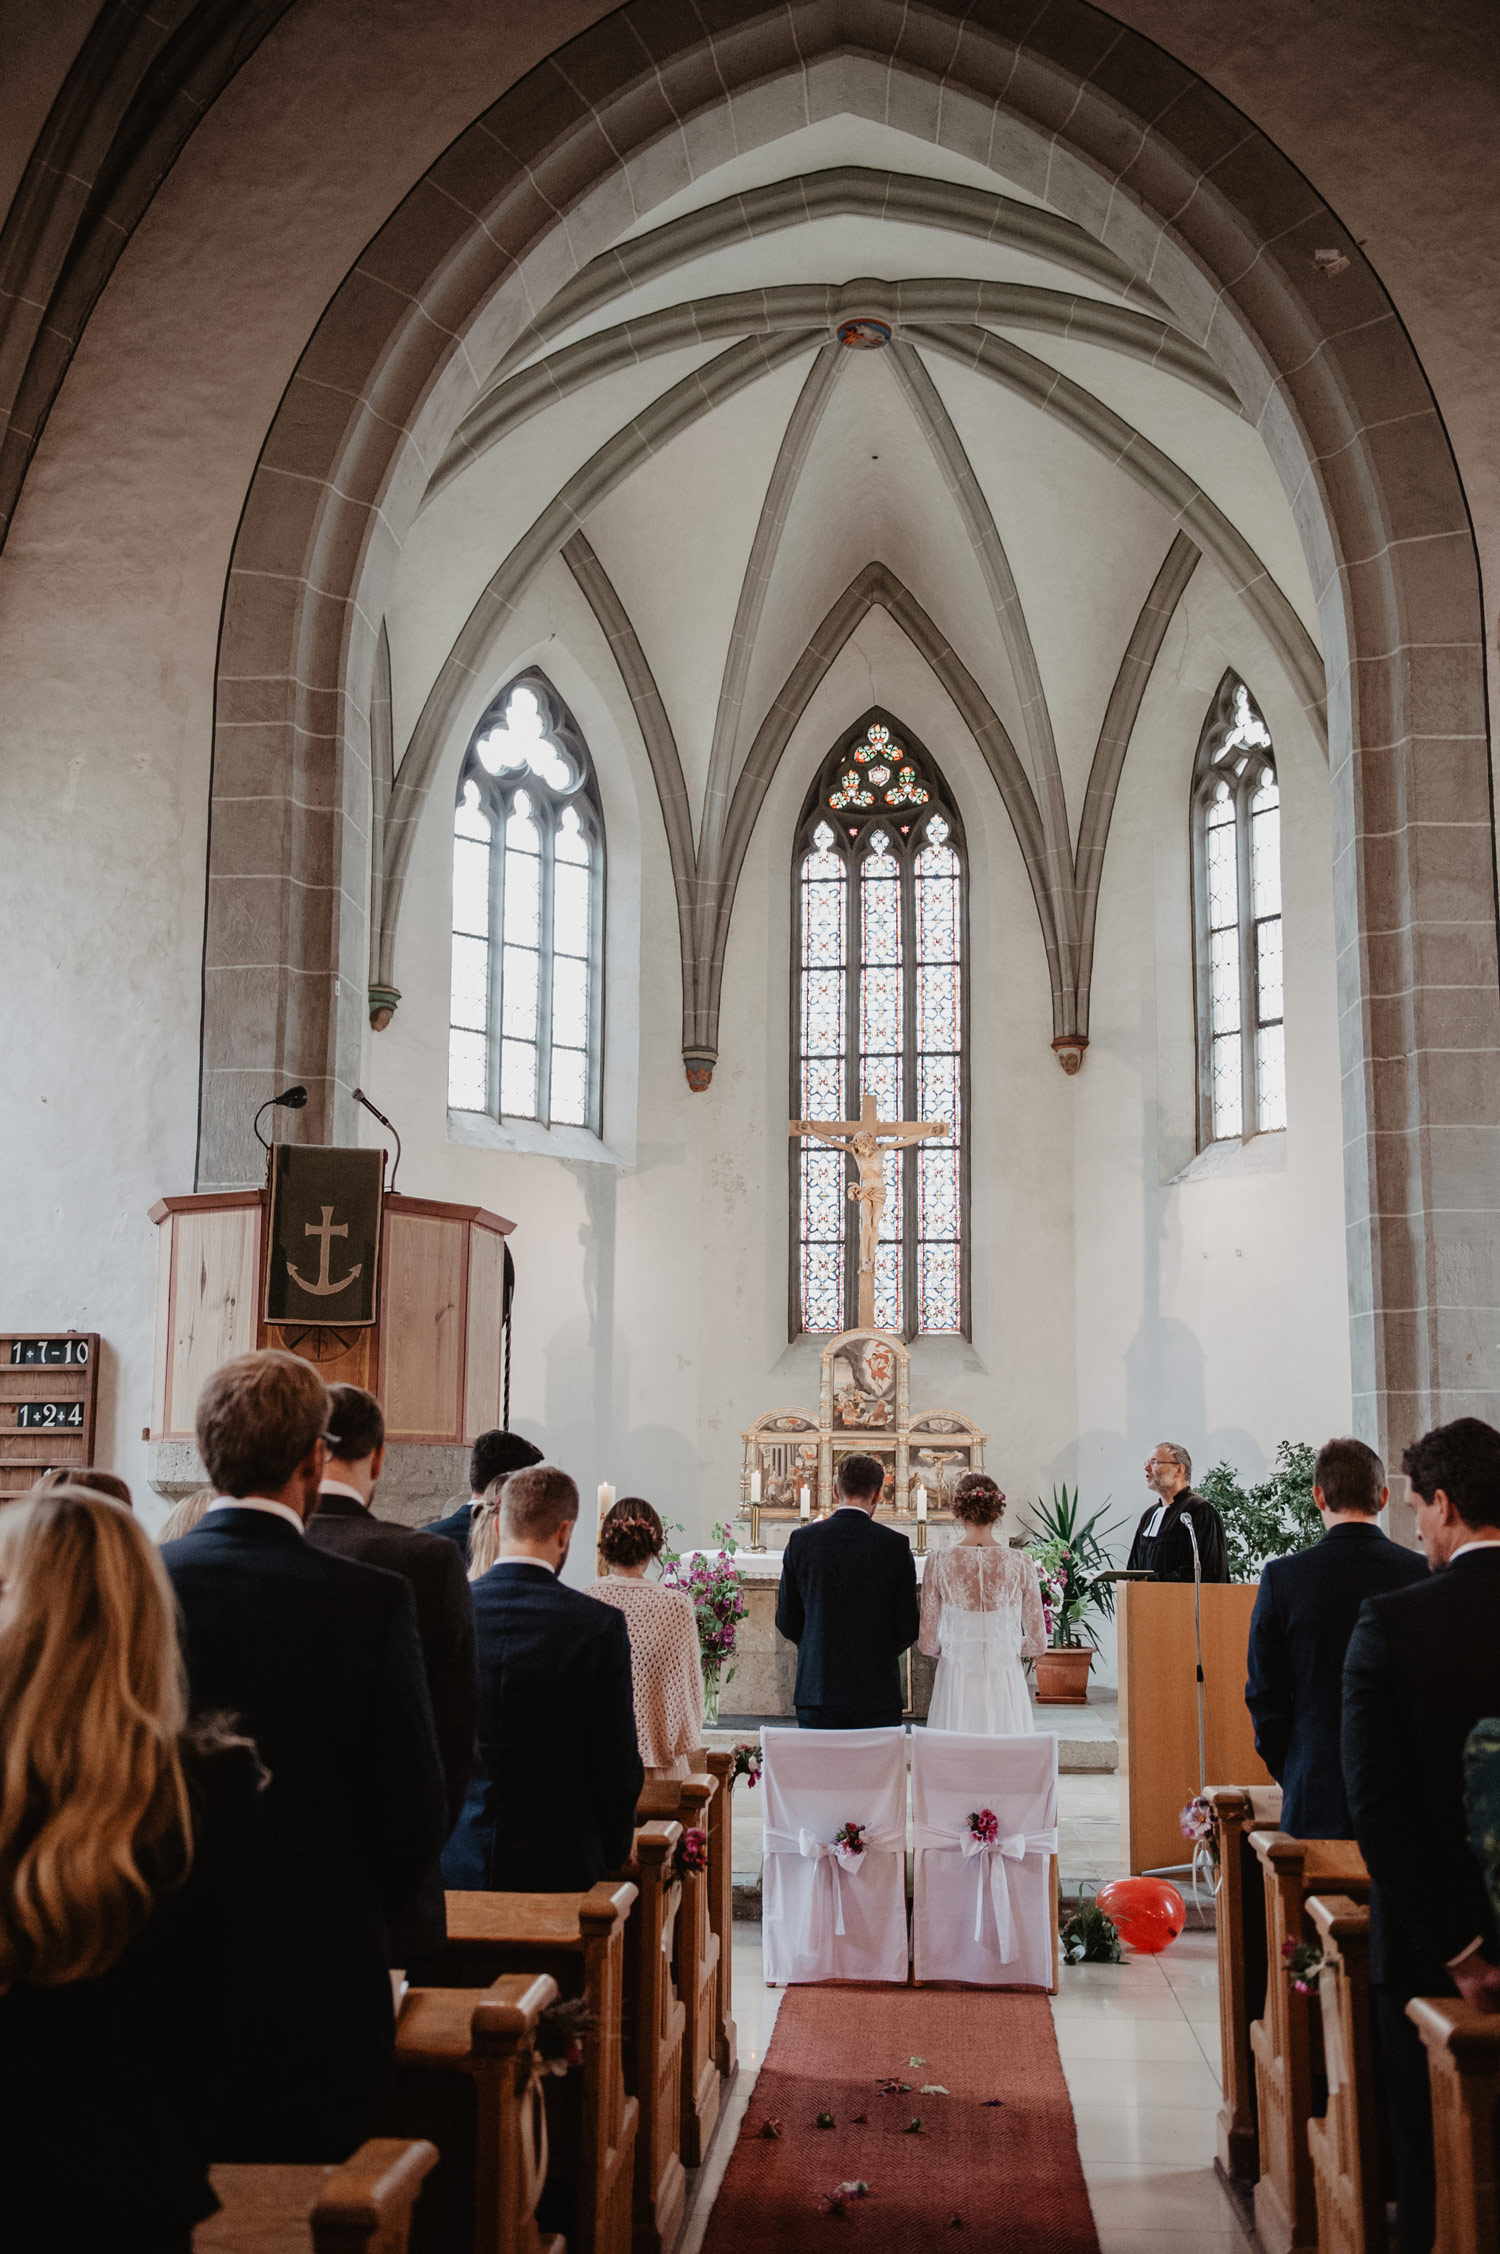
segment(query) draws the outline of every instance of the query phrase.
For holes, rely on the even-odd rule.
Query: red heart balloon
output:
[[[1096,1897],[1099,1908],[1112,1920],[1126,1946],[1140,1954],[1159,1954],[1179,1936],[1185,1923],[1185,1903],[1176,1887],[1161,1879],[1146,1877],[1128,1877],[1106,1883]]]

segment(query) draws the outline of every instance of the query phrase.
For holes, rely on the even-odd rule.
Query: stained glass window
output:
[[[452,975],[450,1013],[449,1105],[452,1109],[598,1128],[602,1001],[603,836],[591,763],[577,724],[542,676],[530,672],[501,691],[473,733],[461,772],[454,826]]]
[[[960,1332],[966,1325],[965,917],[963,844],[956,815],[928,754],[891,721],[881,718],[862,722],[832,753],[805,808],[796,861],[799,946],[793,1103],[800,1118],[857,1119],[865,1092],[875,1096],[880,1119],[947,1122],[947,1134],[886,1155],[875,1267],[875,1324],[902,1335]],[[847,1152],[809,1140],[794,1144],[796,1230],[793,1329],[825,1334],[853,1326],[857,1318],[860,1211],[847,1194],[857,1172]]]
[[[1270,732],[1244,684],[1231,673],[1222,681],[1200,740],[1193,785],[1194,857],[1197,930],[1201,1138],[1204,1145],[1286,1126],[1279,820],[1279,795]]]

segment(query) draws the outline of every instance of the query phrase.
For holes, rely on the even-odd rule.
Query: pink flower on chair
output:
[[[970,1833],[986,1845],[993,1846],[999,1838],[998,1819],[994,1811],[986,1808],[969,1814],[967,1821]]]

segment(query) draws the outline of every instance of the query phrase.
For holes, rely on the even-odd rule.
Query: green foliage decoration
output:
[[[1217,1509],[1224,1525],[1230,1581],[1257,1581],[1262,1566],[1270,1560],[1309,1548],[1321,1538],[1323,1527],[1312,1495],[1316,1452],[1310,1445],[1283,1440],[1278,1444],[1270,1477],[1255,1485],[1245,1488],[1235,1468],[1226,1462],[1218,1463],[1197,1484],[1197,1491]]]
[[[1050,1504],[1038,1498],[1030,1507],[1035,1538],[1026,1545],[1038,1571],[1050,1643],[1057,1648],[1075,1648],[1094,1641],[1081,1626],[1091,1609],[1112,1620],[1115,1608],[1115,1583],[1098,1579],[1113,1564],[1105,1543],[1127,1523],[1123,1518],[1100,1529],[1108,1501],[1086,1519],[1081,1517],[1080,1489],[1054,1486]]]

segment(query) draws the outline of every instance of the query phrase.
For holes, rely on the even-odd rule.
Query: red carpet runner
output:
[[[1039,1995],[850,1986],[789,1988],[708,2228],[703,2254],[801,2254],[820,2245],[903,2254],[1099,2254],[1048,2002]],[[838,2187],[867,2182],[867,2195],[838,2195]],[[882,2095],[884,2080],[911,2086]],[[763,2133],[766,2120],[779,2123],[779,2137]],[[833,2127],[816,2125],[820,2114],[833,2116]]]

